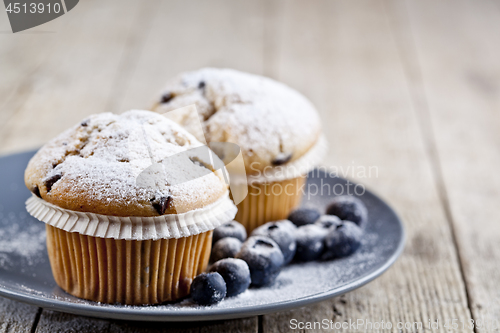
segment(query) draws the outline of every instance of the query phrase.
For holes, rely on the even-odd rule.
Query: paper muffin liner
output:
[[[291,211],[299,206],[303,193],[302,189],[306,180],[306,175],[281,181],[264,183],[257,183],[249,184],[248,189],[248,195],[242,202],[238,204],[238,213],[234,219],[244,225],[248,233],[259,226],[267,222],[286,219]]]
[[[73,232],[68,232],[46,223],[47,235],[47,247],[53,275],[58,285],[68,293],[77,297],[103,303],[136,305],[153,304],[176,300],[188,295],[193,278],[206,270],[211,250],[212,230],[186,237],[154,240],[130,240],[94,237]]]
[[[309,149],[303,156],[296,160],[281,166],[268,167],[263,171],[258,174],[252,175],[248,175],[243,178],[239,175],[231,174],[231,182],[240,182],[246,179],[247,184],[260,183],[269,183],[293,179],[307,175],[308,172],[312,170],[322,161],[328,150],[328,144],[324,135],[321,135],[318,139],[314,146]]]
[[[26,209],[32,216],[49,225],[68,232],[75,232],[82,235],[105,238],[129,240],[150,240],[178,238],[196,235],[213,229],[233,219],[237,212],[237,208],[227,194],[214,203],[202,208],[179,214],[170,214],[153,217],[121,217],[104,215],[86,212],[81,212],[64,209],[50,203],[34,195],[26,201]]]
[[[258,175],[250,175],[246,177],[248,188],[248,194],[244,200],[237,205],[238,209],[238,213],[234,219],[244,225],[248,232],[267,222],[280,220],[287,218],[290,212],[299,206],[303,195],[303,187],[306,181],[306,177],[309,172],[320,163],[327,151],[328,147],[326,139],[322,134],[317,142],[307,153],[297,160],[282,166],[272,167]],[[231,182],[235,182],[242,181],[238,177],[231,175]]]

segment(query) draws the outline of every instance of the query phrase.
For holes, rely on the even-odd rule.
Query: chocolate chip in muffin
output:
[[[175,96],[171,93],[169,92],[167,92],[161,96],[161,98],[160,102],[163,103],[167,103]]]
[[[37,197],[42,198],[40,193],[39,188],[36,184],[34,188],[33,187],[32,193],[36,195]]]
[[[170,196],[164,197],[166,196],[163,196],[158,199],[152,199],[151,201],[154,209],[161,215],[165,214],[165,213],[169,207],[170,204],[172,200],[172,197]]]
[[[81,150],[79,149],[72,149],[74,150],[70,150],[65,153],[65,157],[79,155]],[[57,163],[54,167],[54,169],[56,165],[57,167]]]
[[[45,185],[47,190],[47,193],[51,191],[53,185],[62,178],[62,175],[60,174],[56,174],[52,176],[45,181]]]
[[[285,164],[291,160],[293,154],[291,153],[280,153],[272,160],[272,164],[275,166],[279,166]]]
[[[85,119],[87,120],[82,121],[80,125],[83,127],[89,126],[88,125],[90,120],[89,119]]]
[[[206,85],[205,81],[200,81],[198,85],[199,90],[200,89],[204,89]]]
[[[195,164],[201,167],[203,167],[213,172],[215,171],[211,165],[205,162],[199,158],[195,156],[192,156],[188,158]]]

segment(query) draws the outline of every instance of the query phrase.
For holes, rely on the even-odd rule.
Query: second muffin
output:
[[[238,204],[238,213],[235,219],[240,222],[250,231],[266,222],[286,218],[291,211],[299,205],[302,195],[306,175],[322,158],[326,150],[326,144],[322,135],[320,119],[313,105],[301,94],[285,85],[268,78],[228,69],[205,68],[197,71],[183,73],[168,83],[154,107],[154,111],[163,113],[195,103],[200,116],[200,120],[185,112],[166,113],[166,115],[182,125],[202,141],[206,138],[207,143],[220,142],[232,142],[239,146],[245,163],[246,175],[242,175],[248,183],[248,195],[244,201]],[[201,122],[203,133],[196,129],[197,122]],[[237,181],[236,177],[232,177],[231,181]]]

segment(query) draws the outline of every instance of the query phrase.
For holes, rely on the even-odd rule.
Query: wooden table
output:
[[[97,1],[85,0],[61,18],[22,33],[12,34],[4,11],[0,15],[0,152],[5,153],[37,147],[89,114],[106,111],[121,112],[128,109],[148,107],[167,79],[179,72],[206,66],[228,67],[264,75],[283,81],[307,95],[319,109],[331,149],[325,164],[347,170],[347,176],[365,184],[386,199],[402,217],[407,231],[407,246],[400,260],[381,278],[349,294],[300,309],[238,320],[203,323],[161,324],[114,321],[88,318],[51,311],[0,298],[0,332],[144,332],[148,331],[205,332],[290,332],[290,320],[347,322],[362,319],[373,322],[413,323],[439,320],[440,328],[426,331],[452,332],[443,324],[457,318],[460,328],[456,332],[472,332],[467,326],[463,329],[460,321],[483,320],[483,325],[474,332],[499,332],[493,325],[500,320],[500,222],[498,214],[500,195],[500,0],[446,0],[268,1],[221,0],[209,1]],[[367,178],[350,172],[360,166],[376,166],[379,174]],[[389,332],[422,330],[392,328]]]

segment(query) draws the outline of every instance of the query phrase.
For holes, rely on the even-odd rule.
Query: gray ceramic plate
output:
[[[367,283],[379,276],[393,264],[402,251],[404,242],[404,231],[401,221],[394,212],[385,202],[369,191],[360,196],[368,208],[369,214],[369,222],[365,229],[366,235],[361,249],[349,258],[325,262],[313,262],[302,264],[292,264],[284,268],[273,286],[257,289],[250,289],[236,297],[226,299],[217,305],[208,307],[198,307],[188,299],[176,303],[153,306],[134,306],[104,305],[79,299],[67,294],[57,286],[52,276],[45,246],[45,225],[26,214],[24,202],[31,194],[24,186],[23,175],[27,163],[34,152],[28,152],[0,158],[0,295],[53,310],[98,317],[132,320],[163,321],[201,321],[247,317],[302,306],[346,293]],[[309,175],[308,186],[303,205],[317,208],[323,210],[334,194],[328,193],[328,189],[334,189],[336,193],[353,189],[344,179],[331,177],[323,172],[316,170]]]

